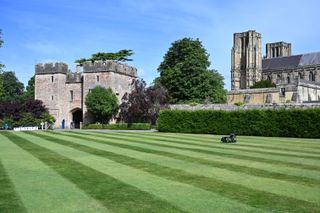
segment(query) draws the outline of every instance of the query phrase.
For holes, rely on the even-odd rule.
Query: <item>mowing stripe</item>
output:
[[[59,154],[48,149],[33,143],[23,138],[23,133],[17,134],[10,133],[9,137],[12,141],[23,149],[27,151],[52,168],[64,177],[72,182],[88,194],[112,210],[118,212],[128,212],[129,209],[133,212],[151,212],[155,209],[159,209],[160,212],[184,212],[177,208],[162,200],[161,200],[150,194],[142,191],[132,186],[122,182],[110,176],[104,172],[101,172]],[[73,152],[69,150],[70,155],[76,158],[81,158],[85,161],[89,161],[90,156],[84,154],[79,152]],[[41,141],[41,145],[46,144],[45,141]],[[61,149],[65,149],[65,147],[58,147]]]
[[[119,145],[117,141],[113,140],[109,140],[101,139],[101,137],[97,138],[93,136],[89,137],[79,136],[78,134],[77,138],[81,138],[85,140],[93,140],[96,142],[106,143],[110,145],[130,149],[142,152],[150,153],[185,161],[194,162],[219,168],[227,169],[233,171],[245,173],[251,175],[262,177],[273,178],[288,181],[294,182],[311,186],[320,186],[320,172],[293,168],[280,165],[274,166],[273,164],[269,164],[238,159],[229,158],[198,153],[176,149],[161,148],[157,147],[146,148],[143,146],[136,147],[136,146]],[[74,136],[73,134],[68,136]]]
[[[229,144],[213,143],[210,147],[210,145],[199,144],[186,142],[184,140],[180,140],[162,139],[153,139],[149,138],[149,140],[153,140],[161,144],[166,144],[170,145],[171,144],[180,146],[181,144],[183,147],[198,148],[208,150],[226,150],[224,149],[238,151],[248,153],[258,153],[270,155],[270,157],[274,156],[291,157],[296,158],[311,159],[320,160],[320,156],[316,154],[307,154],[303,155],[299,153],[295,152],[284,152],[278,151],[280,152],[274,151],[264,151],[264,149],[248,148],[239,147],[238,144]],[[124,138],[132,138],[132,137],[124,135],[124,134],[115,133],[111,136],[113,137]],[[140,141],[144,139],[143,137],[141,138],[138,134],[134,137],[141,140]],[[106,134],[107,137],[111,137],[110,134]],[[69,131],[72,132],[74,131]]]
[[[113,161],[108,159],[93,155],[80,151],[39,138],[23,133],[19,134],[26,139],[31,143],[20,143],[35,147],[49,153],[52,152],[61,155],[59,158],[63,156],[72,159],[93,169],[113,177],[118,180],[134,186],[171,203],[185,211],[192,212],[210,212],[214,211],[221,212],[230,212],[236,208],[241,212],[251,211],[255,212],[260,210],[227,198],[219,196],[211,192],[178,182],[168,180],[119,163]],[[176,210],[164,209],[170,204],[160,200],[162,203],[158,210],[156,205],[153,206],[153,211],[159,211],[160,209],[165,212],[175,211]],[[148,198],[142,198],[138,193],[136,199],[143,200],[145,203]],[[141,212],[141,209],[135,210]],[[131,211],[135,211],[133,207]],[[145,212],[150,212],[150,209]],[[18,133],[15,134],[19,137]],[[124,201],[120,199],[122,203]]]
[[[2,162],[7,171],[10,178],[15,185],[16,191],[19,195],[26,209],[30,212],[74,212],[78,211],[89,212],[108,212],[108,209],[105,208],[93,199],[89,197],[75,186],[49,168],[32,156],[11,142],[12,137],[7,138],[2,136],[11,136],[7,133],[0,133],[0,157]]]
[[[131,138],[125,137],[118,137],[120,136],[115,137],[109,134],[105,134],[107,135],[101,136],[95,135],[95,137],[99,137],[105,140],[116,140],[119,145],[123,145],[127,146],[129,144],[133,146],[140,147],[146,147],[150,148],[155,147],[170,148],[191,151],[198,153],[202,153],[209,154],[214,156],[218,155],[219,156],[224,156],[231,157],[235,159],[244,159],[254,161],[263,162],[294,167],[297,168],[307,169],[311,170],[320,171],[319,161],[307,159],[300,158],[296,158],[292,159],[292,157],[274,156],[263,155],[261,154],[249,153],[224,149],[226,150],[213,149],[215,150],[208,150],[201,148],[191,148],[186,145],[168,145],[160,143],[155,140],[142,141],[138,139]],[[63,132],[50,132],[53,134],[70,134],[77,135],[78,138],[82,134],[94,136],[92,133],[87,133]]]
[[[85,140],[75,139],[71,137],[62,136],[60,137],[66,141],[64,145],[68,145],[71,141],[78,144],[85,145],[106,151],[107,150],[114,153],[122,155],[122,153],[129,157],[134,158],[141,160],[146,159],[151,162],[157,164],[161,166],[166,166],[175,169],[179,169],[196,175],[200,174],[205,177],[212,178],[229,183],[241,185],[248,188],[255,190],[259,190],[298,199],[316,203],[320,204],[320,187],[309,187],[298,184],[293,183],[289,183],[285,181],[276,180],[276,179],[257,177],[236,172],[232,172],[225,169],[221,169],[195,163],[192,163],[147,153],[143,153],[132,150],[120,148],[116,148],[112,146],[105,144],[97,143],[93,141],[89,143]],[[70,140],[69,143],[65,140]],[[295,189],[293,194],[292,189]]]
[[[311,149],[314,148],[319,149],[320,147],[320,140],[318,139],[314,139],[313,142],[310,142],[311,139],[300,138],[300,139],[289,138],[283,139],[285,138],[273,137],[263,137],[243,136],[239,136],[242,140],[256,144],[257,142],[261,142],[265,144],[271,144],[274,146],[282,145],[286,145],[285,149],[286,148],[290,147],[301,148],[307,148]],[[203,139],[211,139],[213,138],[219,141],[222,136],[220,135],[204,135],[200,134],[200,135],[189,134],[185,134],[163,133],[159,133],[159,135],[170,137],[194,140]],[[148,133],[141,133],[142,135],[145,134],[150,134]]]
[[[310,211],[320,208],[320,206],[315,205],[308,202],[298,200],[258,190],[254,190],[234,184],[230,184],[194,174],[191,174],[185,171],[170,168],[164,165],[171,165],[172,162],[163,163],[163,166],[148,162],[156,156],[148,154],[142,154],[137,152],[124,149],[117,149],[98,143],[92,142],[88,143],[87,141],[75,139],[73,137],[72,142],[61,138],[42,134],[32,134],[49,141],[71,147],[94,155],[101,156],[132,167],[169,179],[181,182],[186,183],[218,193],[224,196],[233,198],[250,205],[254,205],[256,207],[263,208],[269,211],[287,211],[293,208],[299,211],[305,211],[307,206],[311,207]],[[256,197],[263,197],[264,199],[255,200]],[[270,203],[277,203],[274,205],[270,206]],[[121,153],[127,154],[123,156]],[[143,160],[148,158],[148,161]],[[133,158],[134,155],[137,158]],[[295,206],[293,207],[292,202]]]
[[[281,144],[282,142],[294,145],[299,145],[303,140],[303,143],[307,146],[318,146],[319,148],[320,139],[300,138],[293,138],[275,137],[271,137],[255,136],[257,137],[251,136],[241,136],[241,138],[246,138],[244,139],[250,138],[248,139],[256,138],[260,140],[267,141],[271,141],[275,143],[279,143]],[[193,138],[195,138],[195,139],[199,137],[203,138],[218,137],[218,138],[223,136],[222,135],[218,135],[202,134],[190,134],[184,133],[186,134],[176,133],[165,133],[161,132],[161,134],[173,136]],[[144,134],[148,134],[146,133],[141,133]]]
[[[277,151],[280,150],[276,147],[272,148],[259,148],[247,146],[242,145],[238,143],[234,144],[232,144],[232,146],[227,147],[230,150],[235,150],[252,152],[256,153],[269,154],[287,156],[300,157],[314,159],[320,159],[319,155],[320,153],[304,153],[300,151]],[[212,148],[226,148],[226,145],[227,144],[221,144],[219,140],[215,140],[210,143],[205,144],[203,143],[198,143],[199,139],[191,142],[187,140],[191,140],[189,139],[180,139],[172,138],[174,139],[163,138],[155,136],[137,135],[133,135],[137,138],[144,139],[156,139],[159,141],[163,142],[167,142],[175,144],[184,144],[201,147]],[[132,137],[132,134],[122,134],[118,133],[114,135],[117,135],[129,137]]]
[[[0,159],[0,208],[0,212],[26,212],[26,210],[23,204],[20,199],[19,195],[17,194],[13,185],[13,184],[8,176],[6,171],[2,164]]]
[[[318,154],[316,155],[310,155],[313,156],[319,156],[320,152],[320,151],[315,151],[315,149],[313,148],[307,148],[300,146],[295,148],[291,146],[282,146],[275,144],[271,144],[264,142],[263,144],[248,142],[246,142],[251,140],[247,139],[243,140],[243,137],[238,137],[238,141],[240,141],[241,142],[236,144],[236,147],[248,148],[252,150],[252,148],[256,148],[259,150],[263,150],[268,152],[271,151],[273,152],[278,150],[285,151],[287,151],[284,153],[288,153],[297,154],[295,153],[304,154]],[[195,145],[212,148],[213,147],[220,147],[225,145],[220,143],[220,137],[215,136],[203,138],[199,137],[198,138],[184,137],[180,137],[180,138],[176,136],[172,137],[167,135],[163,135],[162,133],[158,133],[157,135],[150,133],[143,133],[138,135],[138,136],[142,138],[145,138],[162,139],[162,141],[167,141],[171,142],[172,141],[179,142],[183,139],[184,142],[188,142],[188,144]],[[137,136],[137,134],[136,134],[129,132],[120,133],[123,135],[130,136]],[[167,138],[169,137],[170,139]]]

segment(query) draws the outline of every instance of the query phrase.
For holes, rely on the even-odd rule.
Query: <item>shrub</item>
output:
[[[118,123],[114,124],[88,124],[84,126],[83,125],[83,129],[102,129],[119,130],[149,130],[151,129],[151,125],[148,123],[133,123],[129,125],[128,123]]]
[[[95,124],[88,124],[83,126],[82,128],[85,129],[103,129],[103,125],[101,124],[97,124],[99,123]]]
[[[165,110],[161,111],[158,123],[158,130],[164,132],[202,133],[215,134],[230,134],[231,132],[235,132],[240,135],[267,136],[296,137],[320,138],[320,123],[316,121],[320,120],[320,109],[308,109],[304,110],[300,109],[292,109],[288,110],[282,109],[280,110],[243,110],[231,111],[199,110],[195,111],[179,110]]]
[[[237,102],[235,103],[234,104],[234,105],[239,106],[241,106],[245,104],[242,102]]]

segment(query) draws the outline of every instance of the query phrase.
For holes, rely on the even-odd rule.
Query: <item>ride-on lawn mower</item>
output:
[[[222,143],[236,143],[237,142],[236,139],[236,134],[235,133],[231,133],[230,136],[222,137],[221,140]]]

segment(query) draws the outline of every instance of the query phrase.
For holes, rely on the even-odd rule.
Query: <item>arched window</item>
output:
[[[277,83],[281,83],[281,75],[279,73],[277,76]]]
[[[311,71],[309,74],[309,81],[315,81],[315,76]]]
[[[270,83],[272,80],[271,76],[269,75],[268,74],[267,79]]]

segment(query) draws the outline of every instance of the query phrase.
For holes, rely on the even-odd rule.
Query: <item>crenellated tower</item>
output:
[[[235,33],[233,41],[234,41],[233,46],[231,52],[231,56],[232,60],[231,63],[231,90],[244,89],[248,89],[256,82],[261,80],[262,72],[262,65],[261,42],[261,34],[253,30],[248,30],[250,31],[239,33]]]
[[[35,99],[41,100],[48,109],[50,114],[56,118],[57,127],[60,127],[64,118],[65,120],[65,113],[63,109],[65,104],[64,101],[66,86],[67,75],[68,69],[68,65],[64,63],[59,62],[55,63],[35,64]]]

